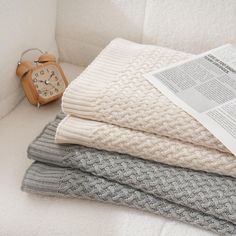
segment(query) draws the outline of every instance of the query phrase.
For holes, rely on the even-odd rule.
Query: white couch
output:
[[[90,201],[80,200],[59,199],[29,195],[20,191],[20,186],[24,173],[30,162],[26,157],[26,150],[28,145],[42,129],[47,122],[51,120],[60,109],[60,100],[38,109],[28,103],[25,98],[18,79],[15,75],[16,64],[22,51],[31,47],[38,47],[58,55],[66,75],[70,80],[76,77],[92,60],[110,40],[116,37],[123,37],[137,42],[157,44],[193,53],[197,53],[227,43],[236,43],[236,0],[138,0],[57,0],[14,0],[10,1],[0,0],[0,43],[0,74],[0,141],[1,147],[0,168],[0,236],[60,236],[117,235],[152,235],[173,236],[196,235],[209,236],[214,234],[209,232],[184,224],[140,211]]]

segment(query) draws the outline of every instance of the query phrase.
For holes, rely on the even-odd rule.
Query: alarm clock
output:
[[[57,62],[55,56],[47,53],[37,48],[33,48],[25,51],[21,54],[20,60],[18,63],[16,71],[17,76],[21,79],[21,82],[26,96],[31,104],[39,106],[53,101],[61,97],[66,88],[68,84],[67,80],[60,66]],[[37,60],[32,62],[30,61],[23,61],[22,59],[25,54],[36,49],[41,54]]]

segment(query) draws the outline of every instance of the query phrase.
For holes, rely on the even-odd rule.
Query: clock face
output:
[[[66,87],[66,86],[63,79],[61,74],[56,66],[52,65],[47,65],[45,66],[40,68],[33,71],[32,76],[32,80],[35,87],[38,93],[41,97],[46,99],[57,95],[63,93]]]

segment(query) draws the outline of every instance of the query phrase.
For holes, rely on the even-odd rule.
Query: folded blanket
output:
[[[117,204],[143,210],[174,219],[201,227],[225,236],[230,235],[236,235],[236,225],[209,215],[205,215],[193,210],[179,206],[168,201],[155,197],[152,195],[118,183],[77,170],[57,167],[39,163],[34,163],[27,171],[24,178],[22,186],[22,190],[28,192],[51,196],[63,197],[82,198]]]
[[[144,74],[158,68],[163,67],[190,57],[190,55],[172,50],[155,46],[137,44],[121,39],[115,39],[110,43],[94,61],[79,77],[70,84],[64,94],[62,107],[65,113],[74,115],[83,118],[101,121],[133,129],[170,137],[195,144],[220,150],[226,152],[230,152],[217,139],[196,120],[170,101],[155,88],[144,78]]]
[[[127,186],[123,184],[121,184],[77,170],[66,168],[62,168],[39,163],[34,163],[27,171],[24,178],[22,186],[23,191],[45,195],[63,197],[82,198],[107,202],[143,210],[174,219],[201,227],[225,236],[228,235],[236,235],[236,225],[226,221],[222,220],[210,215],[204,215],[197,211],[191,210],[182,206],[179,206],[163,199],[158,198],[146,193]]]
[[[120,127],[106,123],[83,119],[71,116],[68,116],[59,124],[56,135],[56,142],[61,143],[73,143],[95,148],[129,154],[138,157],[145,159],[152,160],[171,165],[209,172],[236,177],[236,157],[231,154],[202,146],[196,145],[178,140],[154,134],[129,129]]]
[[[59,145],[53,142],[56,130],[58,124],[65,115],[59,114],[55,121],[51,122],[29,147],[28,152],[29,158],[43,162],[65,167],[69,167],[90,173],[96,176],[105,178],[111,181],[117,182],[152,195],[157,198],[164,199],[173,204],[177,204],[179,208],[189,209],[189,212],[198,212],[198,214],[205,216],[214,216],[218,219],[225,220],[229,222],[236,223],[236,210],[235,206],[236,200],[236,181],[234,178],[226,177],[178,168],[173,167],[158,163],[143,160],[130,156],[98,150],[77,145]]]

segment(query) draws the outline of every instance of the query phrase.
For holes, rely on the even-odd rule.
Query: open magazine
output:
[[[193,57],[187,60],[164,68],[147,74],[145,76],[150,83],[154,85],[159,90],[173,102],[195,118],[217,138],[236,156],[236,48],[229,44],[223,46]]]

